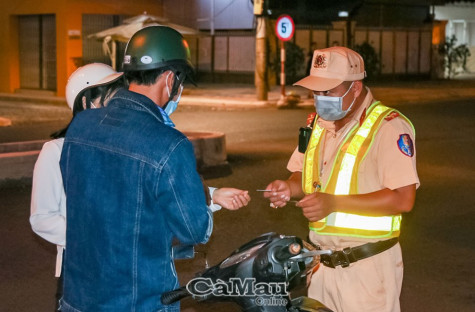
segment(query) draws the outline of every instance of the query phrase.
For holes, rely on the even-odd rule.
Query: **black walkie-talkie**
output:
[[[310,139],[311,135],[313,129],[310,127],[301,127],[299,130],[299,136],[298,147],[298,151],[301,153],[305,153]]]
[[[313,130],[313,125],[317,116],[314,112],[308,116],[307,121],[307,125],[306,127],[302,127],[299,129],[299,133],[298,150],[300,153],[305,153]]]

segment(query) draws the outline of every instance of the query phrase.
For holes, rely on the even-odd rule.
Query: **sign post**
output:
[[[291,40],[294,34],[295,30],[295,25],[292,18],[288,15],[282,15],[277,19],[275,31],[278,38],[280,39],[281,52],[280,60],[281,58],[281,72],[280,76],[281,92],[281,97],[277,105],[285,105],[285,51],[284,42]]]

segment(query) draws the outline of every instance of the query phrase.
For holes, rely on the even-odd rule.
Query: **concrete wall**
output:
[[[214,37],[214,72],[220,72],[253,73],[255,69],[255,35],[250,32],[247,34],[231,35],[219,34]],[[188,39],[193,60],[196,64],[196,68],[201,72],[211,72],[212,68],[212,38],[209,36],[200,36],[202,37]]]
[[[254,24],[253,5],[249,0],[227,0],[223,1],[217,0],[163,0],[163,5],[164,15],[175,23],[188,26],[194,28],[205,30],[209,30],[211,27],[210,21],[212,12],[212,6],[214,2],[214,30],[222,30],[251,29],[255,28]]]
[[[447,4],[444,6],[435,6],[434,8],[435,18],[438,20],[449,20],[453,19],[460,20],[475,20],[475,3],[471,3],[467,2],[468,3],[451,4]]]
[[[138,15],[146,11],[150,14],[157,15],[162,15],[162,0],[136,0],[132,1],[122,0],[103,0],[99,1],[89,0],[16,0],[13,5],[10,1],[0,1],[0,67],[4,71],[0,78],[0,92],[13,92],[20,87],[19,67],[18,16],[27,15],[54,14],[56,22],[56,40],[57,96],[63,96],[68,77],[76,68],[75,60],[82,57],[82,35],[76,36],[78,30],[81,35],[82,25],[82,14]]]

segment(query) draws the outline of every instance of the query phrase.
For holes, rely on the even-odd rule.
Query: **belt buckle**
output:
[[[331,268],[336,268],[336,266],[340,265],[344,268],[348,267],[351,263],[356,261],[353,254],[352,253],[352,249],[349,247],[347,247],[342,250],[333,252],[332,254],[328,255],[322,255],[321,258],[321,262],[325,265]]]
[[[350,260],[350,257],[354,258],[352,253],[352,249],[350,247],[346,247],[340,252],[341,254],[340,261],[340,265],[344,268],[349,266],[351,262],[355,262]]]

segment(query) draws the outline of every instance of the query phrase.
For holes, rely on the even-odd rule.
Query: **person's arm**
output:
[[[266,190],[270,190],[272,192],[265,192],[264,197],[270,199],[270,207],[275,208],[284,207],[291,198],[300,198],[304,195],[301,184],[302,184],[302,171],[304,159],[304,154],[299,152],[298,146],[292,154],[287,164],[287,168],[291,173],[290,177],[286,180],[277,180],[270,183],[266,188]]]
[[[251,199],[247,191],[242,190],[234,188],[219,188],[209,187],[209,191],[212,199],[210,209],[214,212],[218,210],[222,207],[229,210],[236,210],[243,207],[247,205]]]
[[[276,180],[270,183],[265,189],[270,191],[264,193],[264,197],[269,199],[271,203],[270,206],[274,208],[284,207],[291,198],[301,198],[304,194],[301,187],[302,173],[297,171],[298,172],[293,172],[287,180]]]
[[[55,244],[64,246],[66,239],[66,221],[65,216],[61,209],[65,199],[61,174],[59,165],[59,161],[61,153],[60,146],[56,145],[52,140],[44,145],[39,155],[34,167],[31,199],[30,212],[30,222],[33,231],[41,237],[50,242]]]
[[[194,245],[207,242],[211,234],[213,226],[212,213],[206,204],[206,201],[200,176],[196,170],[196,162],[191,143],[185,137],[179,142],[170,148],[169,155],[163,167],[157,186],[157,191],[156,195],[160,202],[165,208],[166,217],[169,228],[182,245]]]
[[[374,143],[371,152],[367,155],[369,163],[377,168],[379,183],[384,187],[380,190],[364,194],[352,195],[333,195],[322,193],[315,193],[306,196],[296,205],[302,208],[305,216],[311,221],[317,221],[333,212],[340,212],[372,216],[395,215],[411,211],[414,205],[416,189],[419,184],[416,168],[416,155],[413,129],[403,118],[393,118],[383,124],[379,131]],[[406,150],[403,142],[404,138],[408,141]]]
[[[375,216],[396,215],[402,213],[411,211],[414,204],[417,185],[413,184],[393,190],[385,189],[370,193],[354,195],[335,195],[317,192],[306,196],[295,205],[302,208],[304,216],[311,221],[318,221],[333,212],[340,212],[364,215],[367,216]]]

